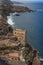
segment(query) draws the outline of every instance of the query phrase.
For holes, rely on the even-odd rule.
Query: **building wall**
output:
[[[26,30],[18,29],[17,29],[13,31],[14,36],[18,37],[18,40],[24,44],[26,40]]]

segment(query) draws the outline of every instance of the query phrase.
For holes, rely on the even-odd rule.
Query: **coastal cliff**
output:
[[[27,7],[21,6],[12,6],[11,9],[12,12],[32,12],[32,10]]]
[[[14,65],[14,64],[16,65],[17,65],[21,64],[19,62],[22,62],[27,63],[24,61],[28,61],[29,60],[26,55],[30,53],[29,52],[33,51],[32,47],[30,47],[32,46],[28,44],[27,46],[27,42],[23,40],[25,39],[26,41],[26,36],[25,38],[26,35],[24,30],[16,30],[16,31],[13,35],[13,30],[12,26],[7,23],[7,15],[8,17],[10,13],[19,12],[32,12],[32,10],[27,7],[21,6],[14,6],[7,4],[0,4],[0,59],[2,59],[6,61],[8,63]],[[15,64],[15,62],[16,61],[18,63],[19,63],[19,64],[17,64]],[[22,64],[20,65],[24,65],[26,64]],[[15,33],[16,35],[14,35]],[[6,1],[7,0],[5,0],[5,1]],[[8,0],[8,1],[9,1],[10,0]],[[15,30],[14,29],[14,31],[15,31]],[[17,33],[18,34],[16,34],[16,33]],[[21,40],[21,38],[22,38],[22,39]],[[25,44],[24,45],[24,43],[25,43]],[[29,57],[29,56],[28,55],[28,57]],[[13,64],[12,64],[12,63],[13,63]]]
[[[13,12],[11,13],[18,12],[33,12],[33,10],[32,10],[27,7],[22,6],[18,6],[12,5],[14,6],[9,5],[11,6],[4,4],[0,4],[0,10],[4,9],[2,10],[5,11],[3,12],[8,11],[4,14],[9,15],[8,13],[10,13]],[[0,13],[2,13],[1,11]]]

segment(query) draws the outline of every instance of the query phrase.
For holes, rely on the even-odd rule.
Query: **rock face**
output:
[[[13,30],[12,27],[6,22],[0,22],[0,37],[2,35],[6,35],[10,33],[11,35]]]
[[[14,38],[16,37],[12,37],[10,36],[13,36],[13,30],[11,26],[11,25],[8,24],[6,19],[1,15],[0,16],[0,48],[4,46],[5,48],[6,46],[6,45],[10,44],[10,41],[8,41],[12,39],[11,38],[15,39]],[[8,43],[7,44],[7,42],[8,42]]]

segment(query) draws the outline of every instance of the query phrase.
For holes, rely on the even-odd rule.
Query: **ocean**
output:
[[[20,15],[21,16],[16,16],[12,15],[12,19],[14,24],[13,25],[14,30],[15,28],[26,29],[27,31],[27,40],[29,43],[30,45],[31,43],[31,46],[39,51],[40,58],[41,56],[43,59],[43,3],[40,3],[36,2],[38,3],[35,2],[33,3],[24,3],[23,5],[28,7],[33,10],[37,10],[37,12],[33,12],[29,13],[27,12],[23,13],[19,13]]]

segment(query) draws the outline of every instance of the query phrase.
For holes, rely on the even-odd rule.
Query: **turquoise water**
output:
[[[33,12],[29,13],[28,12],[24,13],[20,13],[20,16],[13,16],[14,26],[14,28],[19,28],[28,30],[27,31],[27,40],[32,46],[32,47],[36,48],[39,52],[41,57],[43,57],[43,3],[25,3],[24,5],[30,8],[30,9],[37,10],[37,12]]]

